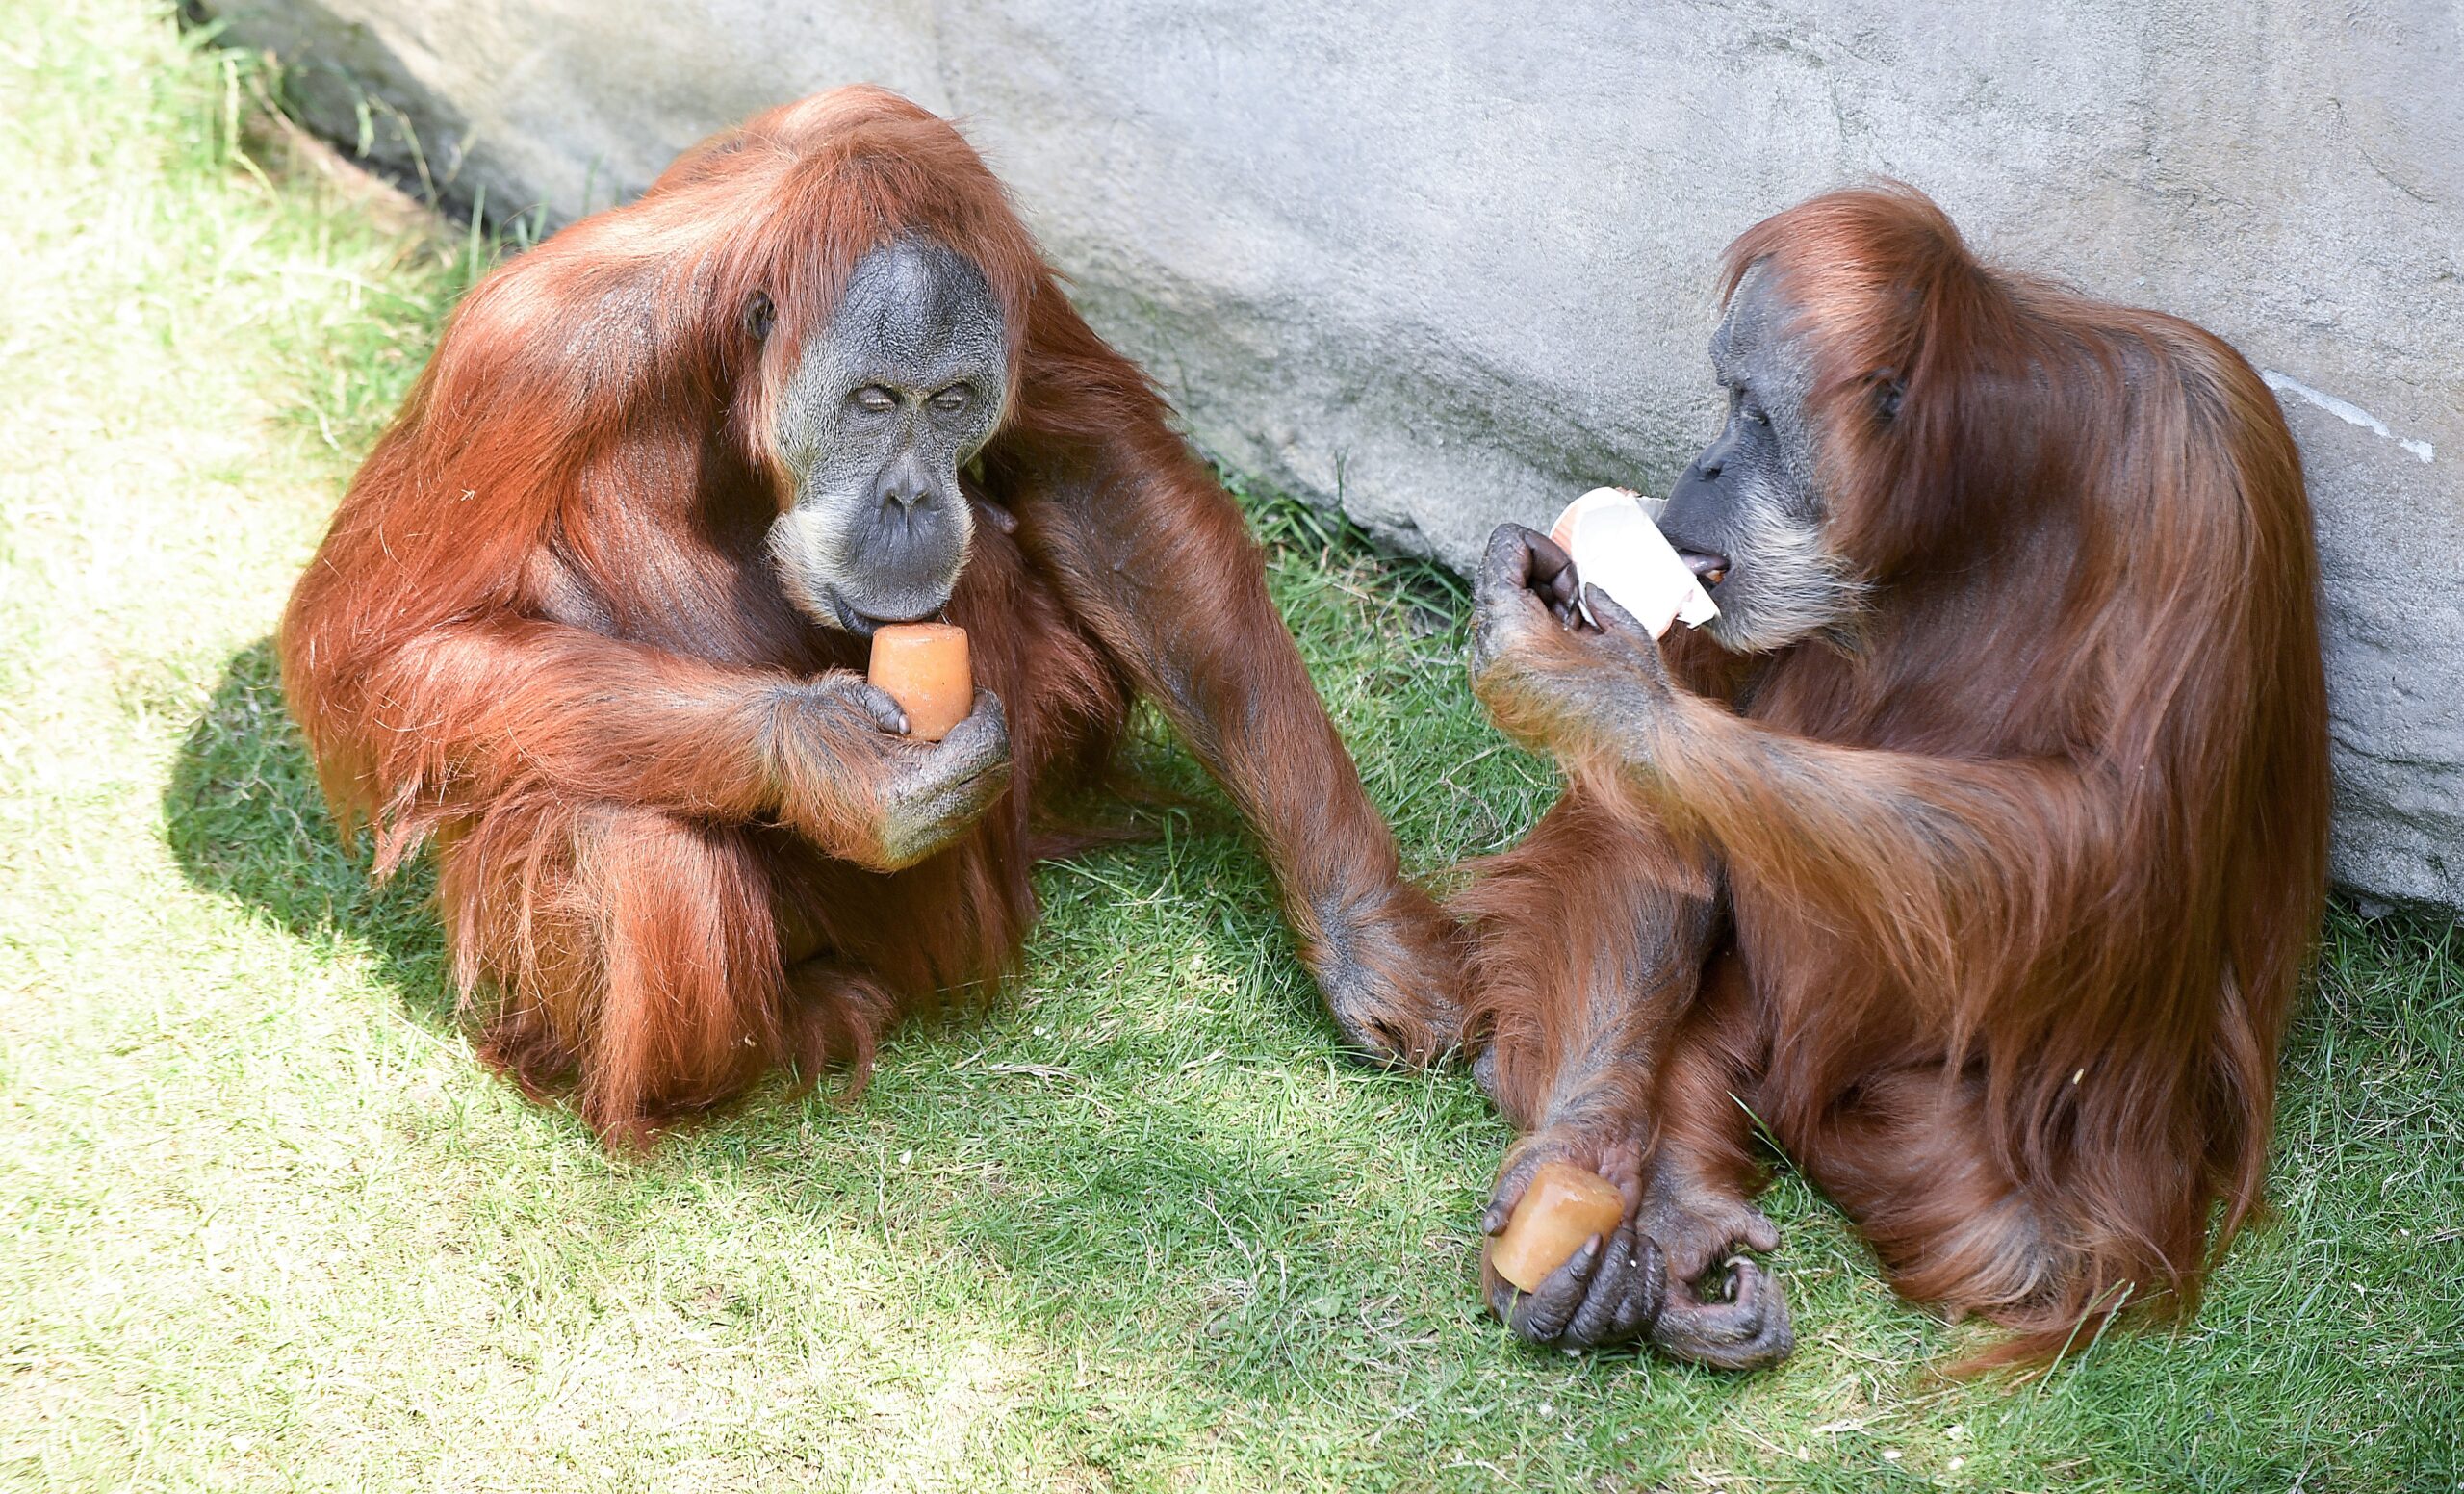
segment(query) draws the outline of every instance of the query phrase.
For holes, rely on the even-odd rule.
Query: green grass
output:
[[[477,1068],[452,1017],[419,876],[378,892],[330,835],[275,688],[266,635],[338,492],[416,371],[472,260],[464,238],[425,238],[273,156],[248,130],[250,65],[181,35],[143,0],[0,0],[0,1484],[12,1488],[732,1488],[2454,1489],[2464,1459],[2464,938],[2338,913],[2291,1052],[2271,1221],[2236,1246],[2198,1319],[2174,1334],[2101,1341],[2040,1383],[1952,1383],[1937,1368],[1972,1336],[1894,1301],[1834,1211],[1786,1175],[1773,1194],[1802,1347],[1780,1372],[1736,1379],[1622,1355],[1576,1360],[1523,1352],[1476,1306],[1471,1224],[1506,1135],[1460,1074],[1373,1073],[1340,1059],[1247,848],[1218,800],[1173,814],[1166,840],[1041,873],[1050,911],[1015,995],[983,1019],[900,1033],[860,1105],[771,1099],[637,1161],[605,1156],[565,1112],[530,1105]],[[1508,842],[1553,792],[1546,768],[1500,745],[1464,689],[1462,597],[1440,573],[1380,558],[1298,509],[1259,501],[1278,598],[1417,868]],[[1151,765],[1193,784],[1188,760],[1157,744]]]

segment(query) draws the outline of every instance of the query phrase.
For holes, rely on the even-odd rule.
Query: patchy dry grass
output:
[[[1043,873],[1051,912],[1016,997],[981,1022],[900,1034],[860,1107],[771,1102],[637,1162],[605,1157],[565,1113],[531,1106],[478,1070],[451,1017],[418,881],[378,893],[332,838],[276,694],[266,635],[339,489],[408,383],[468,269],[467,252],[250,144],[247,64],[181,36],[144,0],[0,1],[0,1485],[30,1488],[1971,1488],[2453,1489],[2464,1382],[2464,944],[2453,933],[2338,915],[2292,1052],[2272,1223],[2239,1244],[2197,1322],[2169,1336],[2104,1342],[2036,1385],[1948,1383],[1934,1367],[1967,1338],[1893,1301],[1832,1210],[1788,1177],[1774,1196],[1805,1339],[1783,1371],[1736,1379],[1620,1356],[1576,1361],[1523,1352],[1478,1313],[1470,1225],[1504,1135],[1461,1076],[1373,1073],[1342,1063],[1272,914],[1259,866],[1214,800],[1174,817],[1165,841]],[[1497,744],[1461,685],[1462,598],[1441,574],[1378,558],[1298,509],[1259,502],[1278,593],[1372,784],[1424,870],[1512,838],[1553,791],[1543,767]],[[1158,770],[1194,782],[1187,760],[1156,745]]]

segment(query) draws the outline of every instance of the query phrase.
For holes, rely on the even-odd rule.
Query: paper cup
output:
[[[1665,539],[1636,495],[1628,489],[1602,488],[1586,493],[1570,504],[1552,528],[1551,535],[1573,558],[1580,582],[1601,587],[1658,639],[1678,620],[1697,628],[1719,614],[1717,608],[1691,570]]]

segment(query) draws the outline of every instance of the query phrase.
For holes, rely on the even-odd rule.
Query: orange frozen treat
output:
[[[971,711],[973,689],[967,633],[960,627],[938,623],[883,625],[874,634],[868,680],[897,700],[909,717],[911,737],[937,743]]]
[[[1552,1161],[1540,1165],[1503,1232],[1490,1246],[1490,1261],[1500,1275],[1522,1291],[1530,1292],[1595,1235],[1604,1237],[1614,1231],[1625,1215],[1625,1202],[1618,1189],[1599,1174],[1567,1162]]]

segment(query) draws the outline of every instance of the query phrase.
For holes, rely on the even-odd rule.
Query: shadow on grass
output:
[[[1676,1457],[1742,1397],[1801,1393],[1803,1369],[1750,1380],[1521,1354],[1481,1320],[1470,1278],[1469,1216],[1504,1134],[1461,1076],[1380,1075],[1339,1069],[1274,917],[1264,873],[1238,835],[1202,829],[1170,844],[1119,850],[1044,880],[1055,913],[1032,947],[1025,991],[974,1024],[906,1028],[886,1047],[873,1091],[852,1110],[764,1095],[596,1188],[564,1190],[538,1206],[619,1239],[652,1201],[697,1208],[719,1191],[791,1227],[824,1217],[875,1235],[901,1267],[878,1286],[924,1323],[991,1307],[1072,1355],[1136,1362],[1128,1378],[1160,1387],[1143,1409],[1109,1404],[1122,1446],[1163,1454],[1232,1415],[1349,1418],[1387,1429],[1375,1456],[1389,1472],[1461,1450],[1562,1449],[1565,1426],[1593,1420],[1598,1444],[1569,1457],[1625,1462],[1624,1429],[1650,1428]],[[2172,1433],[2227,1404],[2279,1439],[2232,1451],[2233,1468],[2294,1482],[2317,1443],[2315,1418],[2401,1413],[2373,1465],[2447,1466],[2436,1407],[2453,1375],[2451,1329],[2464,1191],[2446,1141],[2464,1103],[2464,930],[2424,919],[2364,920],[2339,905],[2323,939],[2322,971],[2288,1038],[2274,1184],[2282,1211],[2238,1243],[2197,1325],[2185,1336],[2107,1341],[2066,1373],[2063,1395],[2131,1411],[2093,1434],[2061,1416],[2009,1432],[2015,1449],[2079,1440],[2128,1467],[2179,1468]],[[316,945],[373,951],[379,976],[422,1025],[450,1031],[457,1023],[424,868],[372,889],[361,859],[339,844],[281,696],[270,640],[236,653],[179,750],[163,804],[170,846],[185,876]],[[1917,1367],[1944,1342],[1919,1314],[1878,1303],[1864,1252],[1804,1198],[1783,1210],[1806,1316]],[[1198,956],[1240,978],[1203,1001],[1170,974]],[[2316,1371],[2323,1345],[2376,1344],[2370,1370]],[[559,1146],[597,1155],[589,1135],[568,1118]],[[2314,1290],[2321,1270],[2355,1278],[2354,1295]],[[1051,1403],[1075,1404],[1083,1392],[1058,1369]],[[1392,1421],[1395,1405],[1429,1406],[1427,1423]],[[2289,1398],[2290,1365],[2318,1381]],[[1524,1408],[1556,1404],[1565,1424]]]
[[[370,883],[366,860],[342,842],[327,812],[304,743],[285,710],[272,639],[269,636],[231,656],[204,711],[182,739],[162,802],[167,837],[176,863],[192,885],[238,901],[311,944],[356,943],[379,956],[381,976],[421,1022],[440,1030],[455,1025],[455,1003],[447,980],[443,938],[428,907],[433,873],[422,863],[380,888]]]
[[[1065,979],[1033,1017],[1112,1029],[1057,1054],[1087,1076],[1074,1086],[1024,1084],[962,1060],[988,1042],[1053,1058],[1026,1017],[908,1023],[886,1047],[872,1094],[849,1109],[760,1092],[742,1108],[662,1143],[654,1166],[626,1172],[643,1194],[728,1177],[783,1216],[808,1217],[816,1204],[899,1238],[911,1227],[997,1262],[1044,1328],[1120,1340],[1167,1299],[1252,1270],[1260,1236],[1296,1243],[1341,1233],[1342,1169],[1305,1145],[1211,1126],[1203,1105],[1137,1094],[1144,1074],[1172,1072],[1196,1036],[1182,1031],[1147,1036],[1099,1021],[1103,1002]],[[315,947],[372,950],[378,977],[416,1021],[438,1033],[461,1030],[424,860],[383,887],[371,886],[365,853],[339,840],[304,744],[285,708],[270,638],[237,651],[179,748],[161,802],[169,848],[193,886],[233,900]],[[1235,833],[1184,837],[1182,865],[1207,873],[1213,894],[1194,895],[1187,946],[1281,945],[1283,935],[1263,901],[1268,889]],[[1222,1393],[1274,1396],[1291,1352],[1286,1331],[1316,1289],[1279,1275],[1276,1287],[1235,1295],[1220,1315],[1234,1329],[1200,1372]],[[985,1189],[883,1199],[879,1158],[885,1150],[914,1154],[921,1173],[939,1161],[999,1180]],[[1096,858],[1096,868],[1138,897],[1165,896],[1167,851],[1142,845]],[[1227,1020],[1254,1029],[1260,1021],[1305,1047],[1310,1013],[1249,1010]],[[1060,937],[1056,964],[1076,963],[1098,927]],[[1168,1282],[1150,1279],[1159,1236],[1179,1260]],[[1198,1367],[1184,1342],[1155,1346],[1183,1372]],[[595,1153],[597,1145],[566,1110],[569,1146]],[[1147,1283],[1125,1294],[1110,1285],[1125,1275]],[[1088,913],[1065,892],[1064,917]]]

